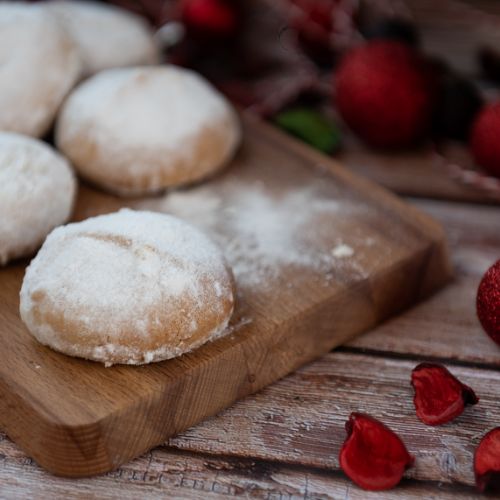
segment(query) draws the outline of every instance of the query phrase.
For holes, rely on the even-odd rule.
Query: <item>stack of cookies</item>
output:
[[[234,309],[233,276],[220,250],[204,234],[187,223],[168,215],[126,210],[63,226],[70,218],[78,189],[77,176],[102,189],[120,196],[143,196],[206,179],[228,164],[240,143],[241,133],[238,117],[228,101],[198,74],[175,66],[160,64],[160,51],[152,31],[141,18],[115,7],[84,1],[55,1],[39,4],[0,2],[0,108],[0,266],[20,257],[30,257],[42,247],[27,269],[21,291],[21,316],[31,333],[42,343],[64,353],[106,363],[140,364],[175,357],[223,334]],[[53,144],[43,141],[53,131]]]

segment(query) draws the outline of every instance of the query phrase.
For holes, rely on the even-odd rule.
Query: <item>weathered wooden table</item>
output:
[[[421,196],[407,200],[441,221],[448,234],[456,271],[456,280],[432,298],[262,391],[110,474],[88,479],[72,480],[57,478],[43,471],[4,435],[0,434],[0,499],[67,498],[222,498],[234,495],[271,499],[304,498],[364,499],[371,498],[416,498],[463,499],[476,497],[472,467],[473,452],[483,434],[489,429],[500,424],[500,349],[482,331],[475,314],[475,294],[482,273],[500,257],[500,206],[476,203],[482,199],[481,194],[458,185],[437,168],[418,158],[406,167],[394,168],[359,152],[343,158],[348,165],[402,193]],[[351,411],[363,411],[381,419],[401,435],[416,458],[416,464],[396,489],[378,494],[370,494],[357,488],[338,470],[338,452],[345,435],[344,423]],[[423,360],[437,360],[447,365],[455,375],[475,389],[481,401],[453,422],[436,428],[423,426],[415,417],[409,380],[412,368]],[[411,0],[416,18],[424,24],[428,48],[454,55],[456,65],[467,71],[471,65],[470,56],[458,50],[457,39],[467,45],[466,35],[458,38],[442,26],[475,27],[482,33],[484,27],[474,21],[482,13],[476,9],[479,4],[497,8],[492,0],[473,2],[449,0]],[[452,44],[457,50],[448,50]]]
[[[245,495],[260,498],[372,498],[370,494],[358,489],[339,471],[337,454],[345,435],[343,425],[351,411],[364,411],[383,420],[403,437],[410,451],[417,456],[416,465],[398,488],[373,498],[473,498],[476,494],[473,487],[472,454],[482,434],[500,423],[500,349],[482,332],[475,315],[475,292],[481,275],[500,255],[500,207],[423,199],[409,199],[442,222],[448,233],[456,269],[455,281],[430,299],[255,395],[236,404],[232,408],[173,439],[144,456],[107,475],[89,479],[72,480],[57,478],[43,471],[6,437],[0,434],[0,498],[166,498],[216,498],[232,495]],[[422,360],[438,360],[446,364],[452,372],[474,388],[481,399],[480,404],[467,410],[455,422],[435,428],[422,425],[415,416],[409,382],[411,369]]]

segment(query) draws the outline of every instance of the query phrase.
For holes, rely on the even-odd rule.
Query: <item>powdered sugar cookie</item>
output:
[[[196,181],[214,173],[228,162],[240,141],[240,126],[236,114],[226,99],[198,74],[173,66],[112,69],[102,72],[83,83],[69,97],[63,107],[57,123],[56,140],[59,149],[67,155],[82,176],[111,191],[124,195],[142,194]]]
[[[160,58],[160,51],[154,39],[152,31],[142,18],[120,8],[96,2],[78,1],[66,1],[56,0],[46,4],[48,9],[56,15],[71,35],[77,46],[83,63],[83,76],[87,76],[108,68],[158,63]]]
[[[81,67],[77,50],[71,39],[53,16],[41,6],[18,3],[0,2],[0,130],[13,131],[37,137],[42,136],[49,128],[64,97],[78,79]]]
[[[67,161],[44,143],[38,140],[12,133],[0,132],[0,266],[13,258],[29,255],[40,245],[48,233],[56,226],[64,223],[70,216],[76,189],[76,182]]]
[[[64,353],[106,363],[142,364],[178,356],[220,336],[225,330],[233,310],[233,280],[220,251],[203,233],[179,219],[168,215],[124,209],[112,214],[96,217],[55,229],[47,238],[39,253],[27,269],[21,291],[20,315],[31,333],[42,343]]]

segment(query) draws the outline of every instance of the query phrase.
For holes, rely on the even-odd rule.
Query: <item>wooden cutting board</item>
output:
[[[77,220],[126,206],[166,211],[182,216],[203,228],[222,246],[235,273],[238,290],[237,306],[228,335],[180,358],[141,367],[118,366],[110,367],[62,355],[38,344],[29,334],[18,316],[18,296],[26,262],[13,263],[0,271],[0,427],[42,466],[56,474],[67,476],[85,476],[109,471],[247,395],[258,390],[433,292],[450,278],[451,272],[443,231],[437,223],[379,187],[344,170],[341,166],[252,118],[245,117],[244,145],[229,169],[207,183],[151,199],[122,200],[82,185],[75,214]]]

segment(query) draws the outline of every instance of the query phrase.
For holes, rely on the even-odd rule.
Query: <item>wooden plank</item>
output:
[[[409,377],[415,362],[396,360],[344,353],[331,353],[257,394],[239,402],[218,416],[210,419],[169,441],[169,448],[160,448],[122,467],[113,475],[122,486],[127,477],[140,478],[150,474],[178,470],[171,463],[172,448],[211,455],[202,459],[213,464],[229,455],[254,462],[267,461],[280,468],[304,467],[308,475],[311,468],[322,469],[328,474],[338,470],[337,454],[345,436],[344,423],[350,411],[364,411],[380,418],[403,437],[410,451],[416,455],[416,466],[408,472],[408,476],[418,480],[473,485],[472,462],[473,450],[486,430],[497,424],[496,415],[500,374],[495,371],[453,367],[452,371],[464,381],[475,388],[481,400],[477,406],[469,408],[455,422],[439,427],[428,427],[418,421],[414,412]],[[26,458],[12,442],[0,442],[0,454],[26,462]],[[104,486],[98,479],[75,483],[61,481],[44,474],[48,484],[91,484]],[[303,473],[291,472],[276,490],[286,493],[285,485],[301,477]],[[228,467],[213,467],[224,481],[228,479]],[[189,470],[197,461],[197,457],[190,457],[185,467]],[[146,471],[143,464],[153,464]]]
[[[127,201],[128,206],[175,212],[200,225],[220,243],[234,271],[239,295],[231,334],[177,359],[138,368],[123,366],[109,368],[61,355],[37,344],[21,323],[18,313],[18,293],[24,269],[23,263],[10,266],[0,272],[0,425],[43,466],[59,475],[88,475],[110,470],[243,397],[258,390],[407,306],[444,284],[450,273],[443,230],[431,219],[376,186],[343,170],[340,166],[264,124],[246,118],[244,147],[229,170],[204,185],[161,198]],[[115,210],[126,202],[84,187],[81,191],[76,213],[77,218]],[[291,226],[297,229],[278,240],[285,256],[276,259],[273,252],[258,246],[278,237]],[[353,256],[339,260],[332,252],[339,244],[348,245]],[[300,247],[299,257],[310,256],[314,264],[286,260]],[[305,238],[299,247],[296,238]],[[300,216],[301,226],[293,225]]]
[[[413,404],[413,391],[410,385],[411,370],[418,362],[339,352],[333,352],[253,396],[238,403],[218,416],[207,421],[168,441],[169,445],[180,449],[213,454],[245,456],[331,470],[338,470],[338,453],[345,436],[344,425],[351,411],[362,411],[379,418],[402,436],[408,448],[416,457],[416,466],[408,471],[408,476],[418,480],[473,485],[472,457],[474,449],[485,432],[498,424],[498,392],[500,373],[496,371],[455,366],[451,367],[453,373],[476,390],[481,400],[478,405],[469,408],[453,422],[439,427],[427,427],[417,419]]]
[[[481,203],[500,204],[500,195],[495,194],[466,185],[452,177],[443,164],[430,148],[390,153],[383,153],[371,150],[361,144],[350,136],[350,132],[346,131],[346,145],[343,151],[338,154],[337,158],[352,171],[368,178],[401,195]]]
[[[202,498],[212,499],[239,496],[271,500],[327,499],[363,500],[380,499],[380,494],[362,491],[341,474],[254,460],[229,457],[217,457],[157,448],[146,455],[121,467],[117,471],[95,478],[69,480],[55,477],[45,472],[20,452],[14,444],[0,436],[0,497],[27,500],[34,498],[67,499],[115,499],[134,500],[138,498],[157,499],[171,498],[191,500]],[[453,500],[466,500],[478,497],[473,490],[440,484],[424,484],[405,480],[395,489],[383,493],[383,498],[389,500],[403,497],[410,500],[430,499]]]
[[[500,221],[498,208],[466,205],[462,204],[412,200],[416,205],[440,221],[447,232],[451,246],[456,275],[454,281],[446,288],[404,314],[384,323],[372,331],[359,337],[348,344],[352,348],[404,355],[414,355],[424,357],[446,358],[460,362],[479,363],[500,366],[500,349],[483,331],[476,317],[475,304],[477,288],[483,274],[500,256]]]

